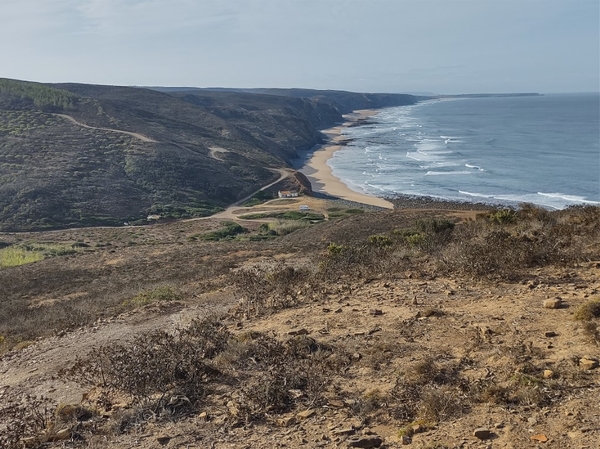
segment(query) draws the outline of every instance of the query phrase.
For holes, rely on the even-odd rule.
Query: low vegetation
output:
[[[258,219],[274,218],[282,220],[294,220],[317,221],[322,221],[325,217],[321,214],[312,212],[296,211],[283,211],[281,212],[265,212],[246,214],[240,216],[241,219],[245,219],[249,220]]]
[[[167,227],[149,227],[145,237],[127,233],[121,246],[97,246],[91,238],[71,249],[88,251],[95,269],[76,267],[83,281],[48,303],[34,301],[50,298],[52,276],[36,270],[36,264],[11,267],[1,271],[18,283],[0,310],[0,345],[12,347],[9,358],[28,353],[36,337],[92,324],[103,307],[106,318],[126,311],[121,320],[147,318],[153,309],[197,301],[201,294],[231,296],[227,313],[189,320],[179,316],[163,321],[180,323],[86,350],[60,374],[92,391],[81,404],[58,404],[40,397],[0,405],[0,444],[11,449],[28,445],[91,447],[95,437],[122,441],[189,424],[209,444],[211,434],[235,444],[259,434],[295,438],[288,445],[295,448],[306,435],[318,434],[327,447],[346,445],[347,438],[385,422],[397,438],[413,438],[415,442],[436,441],[439,447],[456,447],[456,441],[445,442],[445,434],[472,436],[461,428],[494,419],[511,427],[515,441],[530,443],[529,427],[551,435],[566,448],[566,437],[551,425],[569,418],[575,409],[588,419],[596,411],[595,371],[582,366],[583,356],[594,353],[600,341],[600,308],[591,267],[583,279],[579,270],[600,259],[600,208],[577,207],[551,212],[525,205],[517,210],[483,212],[477,220],[460,221],[445,213],[410,214],[405,211],[366,215],[360,212],[335,221],[285,220],[242,227],[235,223],[185,223],[159,238]],[[116,281],[110,288],[123,294],[109,297],[73,294],[95,279]],[[552,310],[542,308],[543,299],[559,286],[575,307]],[[36,294],[27,289],[26,276],[42,278],[48,285]],[[57,243],[29,245],[31,253],[60,252]],[[123,285],[131,285],[135,270],[141,270],[135,289],[123,292]],[[568,341],[569,355],[553,350]],[[593,428],[576,438],[593,438]],[[203,311],[207,305],[205,296],[196,303]],[[510,434],[504,427],[495,427],[496,434]],[[3,250],[26,245],[12,243]],[[66,265],[68,257],[55,260]],[[139,241],[127,247],[127,239]]]
[[[227,221],[221,223],[221,228],[215,231],[208,232],[197,236],[197,238],[203,240],[208,241],[212,241],[231,240],[240,234],[247,232],[248,231],[236,222]]]
[[[165,302],[181,300],[184,298],[183,293],[173,286],[166,285],[164,286],[158,287],[152,290],[143,291],[132,298],[125,301],[124,306],[133,308],[139,307],[156,302]]]
[[[25,244],[16,245],[5,247],[0,249],[0,268],[5,268],[18,266],[42,260],[48,257],[58,256],[62,256],[76,253],[85,247],[76,243],[71,245],[57,244],[33,243],[27,243]]]
[[[254,195],[248,200],[241,204],[242,206],[249,207],[259,205],[264,203],[275,198],[275,196],[271,191],[261,190]]]

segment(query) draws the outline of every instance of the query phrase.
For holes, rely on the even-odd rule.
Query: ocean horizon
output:
[[[327,162],[333,174],[354,191],[381,197],[391,197],[404,195],[423,196],[455,201],[478,202],[512,206],[528,202],[550,209],[561,209],[574,205],[600,205],[600,93],[582,93],[578,94],[548,94],[540,96],[461,98],[423,101],[415,105],[385,108],[369,119],[364,125],[344,128],[341,134],[350,141]]]

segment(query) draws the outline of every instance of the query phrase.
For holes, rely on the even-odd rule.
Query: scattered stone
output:
[[[168,444],[168,443],[171,439],[171,437],[163,434],[164,435],[158,435],[156,439],[159,444],[164,445]]]
[[[362,356],[361,354],[357,352],[352,355],[352,358],[355,360],[359,360],[363,357]]]
[[[331,309],[327,308],[323,308],[322,311],[325,313],[327,313],[331,312]]]
[[[311,417],[315,414],[315,411],[312,409],[308,409],[302,412],[299,412],[296,416],[298,420],[303,420],[307,419]]]
[[[590,370],[598,367],[599,363],[598,359],[587,356],[583,356],[579,361],[579,366],[586,370]]]
[[[51,436],[48,440],[49,441],[54,442],[67,440],[71,438],[71,431],[69,428],[65,428],[58,431],[52,435]]]
[[[553,331],[549,331],[544,333],[545,337],[550,338],[558,336],[559,335],[555,332]]]
[[[541,442],[547,442],[548,440],[547,436],[543,434],[537,434],[530,437],[531,440]]]
[[[495,334],[495,331],[492,329],[486,326],[484,326],[480,328],[480,333],[483,338],[491,336]]]
[[[380,309],[370,309],[369,313],[373,316],[378,316],[383,315],[383,311]]]
[[[554,377],[554,371],[552,370],[547,369],[543,371],[543,378],[548,379],[550,379]]]
[[[298,422],[294,416],[289,416],[287,417],[280,418],[276,420],[276,425],[280,427],[289,427],[294,425]]]
[[[292,336],[303,335],[308,335],[309,333],[309,331],[307,329],[303,328],[302,329],[289,331],[288,334],[288,335]]]
[[[473,434],[476,438],[483,440],[487,439],[491,436],[491,432],[489,429],[485,428],[476,428]]]
[[[227,406],[228,409],[231,415],[235,417],[239,415],[240,412],[239,409],[236,404],[232,401],[228,401]]]
[[[366,435],[362,436],[353,437],[348,440],[349,447],[364,448],[368,449],[369,448],[373,448],[381,446],[383,442],[382,438],[377,435]]]
[[[530,418],[527,418],[527,422],[532,426],[538,425],[537,424],[538,422],[536,418],[532,417],[528,417]]]
[[[348,435],[352,435],[355,433],[355,429],[351,427],[347,427],[349,428],[344,428],[336,430],[332,432],[332,435],[337,436]]]
[[[423,426],[418,424],[416,424],[411,427],[413,434],[416,434],[424,432],[427,430],[426,427]]]
[[[340,313],[344,310],[341,308],[339,308],[335,310],[334,313]]]
[[[338,400],[329,400],[328,403],[330,406],[338,408],[342,408],[344,407],[344,403],[342,401]]]
[[[555,299],[550,299],[544,300],[543,305],[544,308],[549,309],[558,309],[562,307],[563,303],[561,299],[559,298],[553,298]]]
[[[408,436],[405,435],[401,436],[400,441],[402,445],[408,445],[412,443],[412,439]]]
[[[208,414],[207,412],[203,412],[198,415],[198,418],[204,421],[208,421]]]

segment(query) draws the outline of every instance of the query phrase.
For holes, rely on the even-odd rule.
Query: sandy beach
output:
[[[327,162],[333,155],[337,151],[344,147],[343,141],[344,137],[340,134],[344,128],[358,121],[376,114],[378,110],[360,110],[343,116],[347,121],[341,125],[321,131],[330,138],[328,142],[315,149],[306,161],[298,170],[308,177],[312,186],[313,192],[323,193],[343,199],[347,200],[391,209],[394,207],[392,203],[383,199],[363,193],[357,192],[351,189],[338,178],[333,175],[332,171]]]

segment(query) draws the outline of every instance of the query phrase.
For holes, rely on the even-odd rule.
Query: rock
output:
[[[476,428],[473,434],[476,438],[483,440],[487,439],[491,436],[491,431],[487,428]]]
[[[545,337],[549,338],[556,337],[558,334],[556,332],[552,331],[548,331],[544,333]]]
[[[297,399],[303,396],[304,394],[301,390],[297,389],[290,389],[288,391],[290,395],[293,399]]]
[[[69,428],[65,428],[58,431],[52,435],[51,436],[48,440],[49,441],[54,442],[67,440],[71,438],[71,431]]]
[[[380,309],[370,309],[369,314],[373,316],[378,316],[383,315],[383,311]]]
[[[344,403],[342,401],[338,400],[329,400],[328,403],[331,407],[339,408],[343,408],[344,407]]]
[[[531,440],[541,442],[547,442],[548,440],[547,436],[543,434],[537,434],[530,437]]]
[[[359,353],[357,352],[353,354],[352,357],[355,360],[360,360],[362,357],[363,356]]]
[[[424,432],[427,430],[426,427],[423,426],[418,424],[416,424],[411,427],[413,435],[414,434],[416,434]]]
[[[536,418],[532,417],[529,417],[527,420],[528,423],[533,426],[537,425],[538,422]]]
[[[580,367],[586,370],[590,370],[599,367],[599,360],[588,356],[583,356],[579,361],[579,363]]]
[[[315,414],[315,411],[312,409],[307,409],[307,410],[297,413],[296,416],[298,420],[303,420],[307,419],[311,417]]]
[[[164,445],[168,444],[168,443],[171,439],[171,437],[167,435],[158,435],[156,439],[159,444]]]
[[[543,371],[543,378],[548,379],[550,379],[554,377],[554,371],[547,369]]]
[[[288,334],[288,335],[292,336],[303,335],[308,335],[309,333],[309,331],[307,329],[303,328],[302,329],[289,331]]]
[[[351,427],[347,427],[349,428],[344,428],[333,431],[332,430],[332,435],[336,436],[347,435],[352,435],[355,433],[355,429]]]
[[[289,427],[296,424],[297,420],[294,416],[290,416],[286,417],[283,417],[276,420],[276,422],[277,426],[282,427]]]
[[[349,447],[364,448],[373,448],[381,446],[383,442],[382,438],[377,435],[366,435],[362,436],[353,437],[348,440]]]
[[[227,407],[229,411],[232,416],[236,417],[238,416],[240,412],[238,407],[237,406],[233,401],[230,401],[227,403]]]
[[[408,436],[404,435],[400,437],[400,441],[402,445],[408,445],[412,443],[412,439]]]
[[[544,300],[543,305],[544,308],[549,309],[557,309],[561,308],[563,304],[561,299],[559,298],[553,298],[555,299],[550,299]]]
[[[207,412],[203,412],[198,415],[199,419],[200,419],[204,421],[208,421],[208,416]]]

